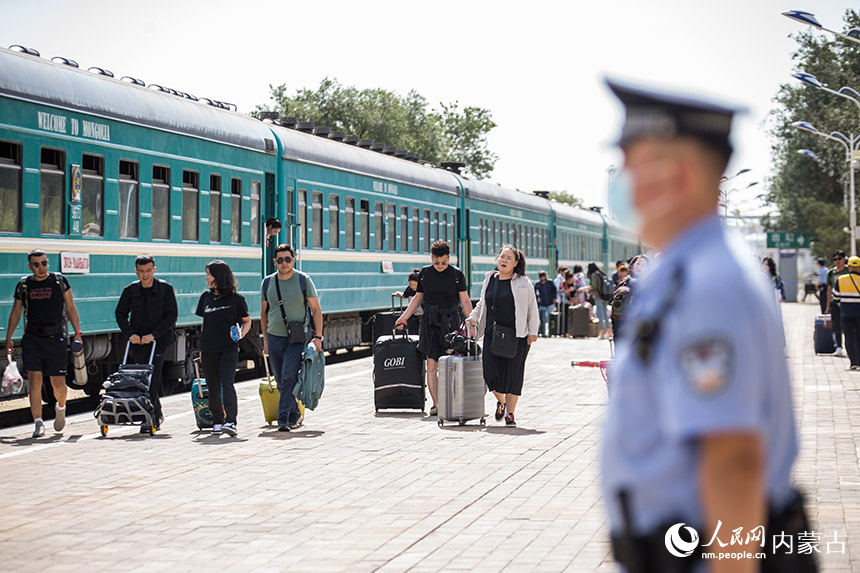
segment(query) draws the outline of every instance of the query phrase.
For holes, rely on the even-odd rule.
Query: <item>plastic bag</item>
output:
[[[5,370],[3,375],[2,382],[0,382],[0,394],[7,395],[7,396],[21,393],[23,386],[23,379],[18,369],[16,362],[10,359],[9,364]]]

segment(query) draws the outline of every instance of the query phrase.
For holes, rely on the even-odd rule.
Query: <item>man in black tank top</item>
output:
[[[74,340],[78,343],[83,342],[78,313],[73,300],[69,283],[63,275],[48,271],[48,259],[44,251],[35,248],[28,255],[28,264],[33,274],[22,278],[17,284],[14,295],[14,304],[9,317],[5,346],[7,355],[13,354],[14,346],[12,338],[23,312],[26,317],[25,333],[21,341],[23,360],[23,369],[28,372],[30,405],[35,424],[33,437],[41,437],[45,431],[42,416],[42,383],[44,374],[49,377],[57,401],[54,427],[59,433],[65,425],[66,381],[66,367],[67,363],[65,326],[67,315],[75,330]]]

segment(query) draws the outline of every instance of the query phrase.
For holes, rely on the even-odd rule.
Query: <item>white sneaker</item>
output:
[[[237,436],[237,428],[236,423],[226,422],[222,427],[222,431],[226,434],[233,437]]]
[[[835,351],[835,356],[840,357],[841,357],[844,355],[843,348],[841,347],[837,347]]]
[[[220,435],[222,432],[222,424],[214,424],[212,430],[212,435]]]
[[[55,431],[60,431],[64,428],[65,424],[65,406],[61,410],[59,406],[55,406],[55,413],[56,411],[55,419],[53,424]]]
[[[37,420],[35,423],[35,428],[32,437],[36,438],[44,436],[45,430],[44,424],[42,420]]]

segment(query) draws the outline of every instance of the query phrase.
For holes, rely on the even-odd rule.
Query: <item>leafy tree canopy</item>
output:
[[[772,230],[805,231],[809,233],[815,255],[828,257],[836,248],[849,251],[849,235],[843,231],[849,220],[845,196],[849,175],[845,147],[839,143],[792,127],[793,122],[806,121],[825,134],[837,131],[849,136],[860,134],[860,117],[857,106],[846,99],[798,82],[781,85],[775,100],[780,106],[771,113],[770,131],[776,140],[772,150],[775,174],[770,182],[769,200],[779,208],[779,213],[763,218],[763,225]],[[793,56],[795,71],[813,74],[822,84],[835,91],[846,85],[860,90],[860,45],[836,37],[809,31],[803,31],[793,36],[799,44]],[[857,11],[847,10],[844,17],[845,29],[860,25],[860,16]],[[818,156],[815,160],[796,153],[801,149],[810,149]]]
[[[297,117],[301,121],[311,121],[345,133],[421,154],[422,159],[437,164],[444,162],[464,162],[466,172],[480,178],[488,176],[493,170],[497,157],[488,147],[487,135],[496,125],[489,110],[476,107],[461,107],[459,102],[440,104],[438,109],[429,108],[427,100],[415,90],[411,91],[404,97],[392,91],[379,88],[359,89],[353,86],[344,86],[335,79],[325,78],[316,89],[301,88],[290,94],[286,85],[270,86],[273,105],[258,105],[255,113],[266,111],[276,111],[283,117]]]
[[[545,194],[548,199],[580,208],[586,208],[582,199],[573,195],[566,191],[535,191],[535,194]]]

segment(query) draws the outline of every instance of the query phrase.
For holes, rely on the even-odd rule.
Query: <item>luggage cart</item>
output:
[[[107,435],[109,425],[139,425],[148,429],[151,436],[155,434],[154,408],[149,395],[156,343],[153,341],[148,365],[127,364],[130,342],[127,343],[123,361],[116,373],[110,375],[104,385],[106,391],[94,413],[103,437]]]

